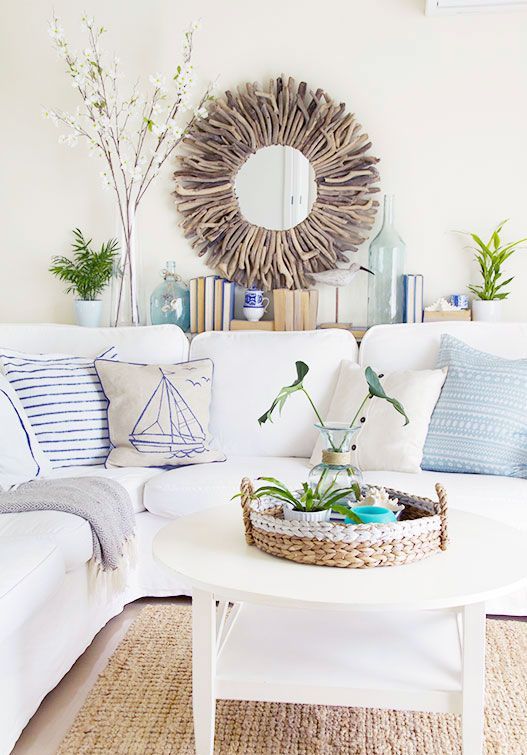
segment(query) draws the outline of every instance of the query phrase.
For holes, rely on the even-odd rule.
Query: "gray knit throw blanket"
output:
[[[0,513],[17,513],[47,510],[59,511],[79,516],[86,520],[91,527],[93,546],[93,555],[89,565],[92,581],[102,575],[107,575],[107,586],[122,591],[126,582],[126,569],[134,557],[134,540],[135,518],[129,493],[116,481],[99,477],[79,477],[36,480],[23,484],[4,492],[0,492]]]

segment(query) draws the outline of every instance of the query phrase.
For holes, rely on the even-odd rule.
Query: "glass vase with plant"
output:
[[[518,249],[527,239],[523,238],[513,242],[503,243],[500,234],[508,220],[504,220],[493,230],[487,244],[476,233],[466,233],[475,244],[468,246],[472,251],[477,262],[482,279],[481,284],[477,285],[472,284],[467,287],[477,298],[472,304],[473,320],[499,320],[501,316],[501,301],[507,299],[510,293],[507,288],[513,280],[514,276],[502,281],[504,264]]]
[[[307,399],[317,419],[315,426],[322,436],[323,446],[322,461],[311,470],[309,477],[309,486],[322,492],[329,488],[336,490],[346,490],[346,499],[357,502],[356,485],[360,486],[363,478],[360,469],[351,462],[351,448],[353,438],[362,426],[357,422],[367,402],[375,398],[387,401],[403,416],[407,425],[409,420],[403,407],[397,399],[387,395],[378,376],[371,367],[366,367],[364,374],[369,390],[349,423],[337,423],[323,420],[320,412],[304,385],[304,381],[309,371],[308,365],[301,361],[296,361],[297,378],[291,385],[282,387],[270,407],[258,420],[260,426],[271,420],[276,409],[281,412],[287,400],[295,393],[302,393]]]
[[[87,142],[91,155],[99,156],[104,164],[101,174],[104,187],[112,191],[116,200],[121,231],[121,253],[116,265],[118,280],[112,318],[113,324],[140,324],[137,275],[138,267],[135,238],[135,223],[138,207],[148,189],[196,119],[207,118],[206,102],[211,99],[212,86],[208,86],[193,107],[192,91],[194,80],[192,57],[194,36],[199,24],[193,23],[184,35],[181,61],[167,77],[157,73],[149,76],[150,90],[143,96],[137,83],[124,92],[119,57],[109,61],[103,53],[101,41],[107,30],[85,14],[81,20],[87,36],[87,45],[82,53],[76,52],[66,39],[58,19],[54,15],[49,26],[49,33],[59,57],[63,59],[66,72],[82,103],[73,114],[60,109],[48,109],[43,113],[57,125],[65,125],[68,131],[59,137],[59,141],[73,148],[79,140]]]
[[[73,253],[73,259],[60,255],[54,256],[49,271],[63,282],[67,283],[66,293],[76,293],[75,305],[78,325],[96,327],[100,325],[102,310],[102,303],[99,297],[112,278],[115,263],[120,249],[117,240],[113,238],[102,244],[99,251],[94,251],[91,246],[93,240],[85,238],[81,230],[77,228],[73,230],[74,241],[72,245]]]

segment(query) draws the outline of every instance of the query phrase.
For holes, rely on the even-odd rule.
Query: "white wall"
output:
[[[354,111],[369,133],[379,158],[383,189],[395,193],[397,225],[408,246],[407,271],[424,273],[427,301],[460,290],[476,276],[470,256],[452,230],[472,228],[486,233],[497,220],[510,216],[510,236],[527,235],[526,190],[527,162],[526,133],[527,111],[527,12],[425,18],[422,0],[235,0],[195,0],[185,3],[168,0],[19,0],[3,5],[0,46],[1,136],[1,174],[0,321],[72,321],[72,302],[47,272],[51,253],[67,251],[72,227],[79,226],[101,241],[115,233],[115,215],[110,194],[101,190],[98,165],[80,145],[74,151],[57,143],[57,130],[40,116],[41,105],[75,107],[75,94],[49,44],[45,23],[54,6],[70,37],[83,48],[79,17],[84,8],[108,28],[107,46],[127,63],[130,75],[173,70],[181,30],[196,16],[204,18],[195,59],[205,79],[220,74],[223,89],[284,72],[323,88]],[[164,259],[175,258],[182,275],[187,278],[207,272],[178,229],[169,167],[152,188],[140,211],[140,232],[145,288],[151,290]],[[507,308],[508,319],[527,320],[527,255],[524,251],[509,266],[516,276]],[[346,292],[342,315],[359,323],[365,319],[365,277]],[[322,294],[321,319],[332,319],[333,296],[328,290]]]

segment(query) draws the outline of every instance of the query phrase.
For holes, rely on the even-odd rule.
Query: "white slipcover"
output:
[[[359,357],[359,362],[363,367],[370,366],[378,372],[389,372],[399,370],[412,370],[435,368],[441,335],[447,333],[482,351],[511,359],[527,357],[527,323],[492,323],[451,321],[420,324],[383,325],[369,330],[362,340]]]
[[[176,325],[112,328],[86,328],[77,326],[53,324],[0,324],[0,349],[4,347],[36,354],[58,352],[74,356],[95,357],[110,346],[116,346],[119,360],[167,364],[185,361],[188,357],[188,339]]]
[[[0,537],[0,642],[2,642],[49,600],[50,596],[58,590],[64,577],[64,569],[63,560],[59,551],[52,543],[28,537],[10,537],[6,539]],[[4,675],[1,669],[0,676]]]
[[[351,333],[341,330],[321,330],[301,332],[210,332],[199,335],[191,342],[190,359],[211,358],[214,364],[214,372],[210,430],[226,455],[286,456],[310,457],[317,435],[313,425],[314,417],[305,396],[297,394],[288,401],[280,418],[276,415],[275,422],[258,427],[258,418],[268,409],[282,386],[291,384],[296,377],[295,361],[304,361],[311,368],[304,384],[324,417],[336,384],[340,363],[343,358],[357,360],[357,345]]]

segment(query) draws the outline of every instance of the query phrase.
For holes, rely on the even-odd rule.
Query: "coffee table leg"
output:
[[[462,694],[462,738],[464,755],[482,755],[484,739],[484,705],[485,683],[485,607],[484,603],[471,604],[463,607],[463,658],[462,681],[463,685]]]
[[[216,607],[213,595],[205,591],[194,589],[192,598],[193,680],[193,708],[194,728],[196,747],[196,755],[213,755],[214,745],[215,717],[216,632]]]

